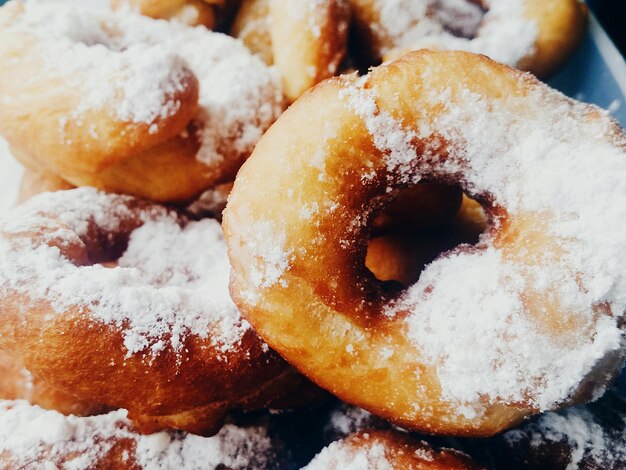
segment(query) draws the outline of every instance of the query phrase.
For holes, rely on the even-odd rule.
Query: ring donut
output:
[[[166,468],[181,468],[195,470],[225,468],[237,470],[278,468],[287,459],[278,452],[282,444],[269,434],[267,425],[261,424],[244,425],[226,424],[216,436],[206,437],[183,433],[162,432],[143,436],[133,428],[124,409],[97,416],[89,417],[66,416],[54,411],[47,411],[23,401],[0,401],[0,468],[51,468],[85,470],[92,469],[114,469],[127,470]]]
[[[0,133],[7,139],[16,158],[33,170],[53,173],[76,186],[90,185],[105,190],[135,195],[158,201],[183,202],[191,200],[213,185],[231,180],[264,131],[282,111],[282,95],[278,81],[273,72],[236,40],[207,30],[152,19],[128,12],[111,13],[71,7],[67,4],[9,3],[0,8],[0,66],[6,71],[0,86]]]
[[[577,0],[483,0],[478,2],[467,0],[453,2],[438,0],[351,0],[357,34],[362,44],[369,48],[369,55],[375,59],[394,59],[411,50],[426,48],[460,50],[484,54],[497,61],[544,77],[554,72],[577,47],[586,30],[587,8]]]
[[[205,434],[218,431],[227,410],[288,406],[315,401],[321,394],[265,345],[240,315],[228,293],[228,262],[220,225],[213,220],[190,221],[176,212],[131,197],[102,193],[90,187],[39,195],[10,212],[0,223],[0,293],[2,297],[2,320],[0,328],[0,349],[29,371],[35,379],[76,397],[80,402],[129,409],[129,416],[143,433],[171,427]]]
[[[223,218],[231,265],[231,292],[239,308],[261,336],[287,360],[315,382],[345,400],[412,430],[458,435],[491,435],[518,422],[527,415],[596,397],[623,366],[623,315],[626,305],[626,242],[621,235],[626,213],[626,139],[620,127],[599,109],[569,99],[526,74],[471,53],[421,50],[376,69],[362,79],[354,76],[328,80],[300,99],[268,131],[238,175]],[[480,202],[490,222],[478,243],[443,253],[423,270],[418,282],[399,292],[390,291],[363,266],[372,218],[398,190],[424,180],[459,185],[468,196]],[[275,204],[276,188],[288,196]]]
[[[405,433],[397,431],[366,430],[355,433],[324,448],[303,470],[320,470],[346,468],[361,468],[398,470],[409,469],[432,470],[478,470],[483,468],[476,464],[466,455],[460,452],[450,449],[435,450],[425,442],[416,440]]]
[[[244,2],[231,28],[231,34],[242,39],[245,44],[254,52],[260,55],[267,63],[276,65],[282,78],[283,88],[287,99],[292,102],[315,84],[336,74],[346,53],[349,13],[347,0],[249,0]]]

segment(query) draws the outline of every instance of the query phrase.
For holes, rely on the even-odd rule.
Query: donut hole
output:
[[[100,233],[90,228],[90,233],[83,240],[86,246],[89,260],[92,265],[101,265],[107,267],[113,267],[117,265],[117,262],[127,250],[130,238],[130,233],[117,232],[115,233]]]
[[[479,203],[464,194],[459,187],[427,183],[401,191],[394,200],[375,217],[365,259],[365,266],[379,281],[394,281],[405,287],[417,282],[424,267],[440,255],[461,245],[475,245],[487,226],[487,217]],[[421,201],[415,196],[422,196]]]
[[[91,245],[98,244],[101,248],[88,246],[90,260],[96,265],[106,268],[119,268],[125,270],[132,270],[137,281],[157,288],[170,287],[178,287],[186,289],[206,288],[207,280],[227,293],[227,288],[229,264],[225,254],[223,237],[220,224],[213,219],[206,219],[190,222],[185,219],[169,217],[160,217],[146,222],[134,227],[126,227],[123,231],[112,233],[104,238],[94,237]],[[209,246],[199,256],[197,247],[205,245]]]
[[[361,74],[367,74],[370,67],[378,65],[382,62],[398,58],[410,50],[422,48],[420,41],[433,37],[450,36],[461,39],[470,40],[477,37],[488,8],[487,2],[479,0],[428,0],[424,2],[416,2],[409,0],[389,2],[376,6],[374,2],[359,0],[363,11],[356,14],[360,18],[354,22],[349,38],[349,55],[357,61],[353,64]],[[426,48],[432,48],[433,44],[427,44]]]
[[[486,10],[479,0],[435,0],[430,3],[427,14],[442,26],[445,31],[455,36],[468,39],[476,37],[477,32],[483,20]]]

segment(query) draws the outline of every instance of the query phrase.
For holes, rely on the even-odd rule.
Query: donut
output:
[[[220,224],[210,219],[192,221],[172,210],[131,197],[104,193],[90,187],[38,195],[0,220],[0,296],[3,305],[0,332],[0,348],[31,373],[34,379],[76,397],[82,403],[128,409],[130,418],[143,433],[168,428],[206,434],[217,431],[229,409],[250,409],[299,405],[319,399],[321,393],[270,350],[243,319],[227,292],[229,266]]]
[[[450,449],[435,450],[425,442],[416,440],[405,433],[394,431],[384,431],[368,430],[353,434],[343,439],[332,443],[321,451],[303,470],[322,470],[338,468],[388,469],[458,470],[470,470],[483,468],[472,462],[470,458],[464,454]]]
[[[621,225],[626,218],[626,136],[603,110],[571,100],[525,73],[468,52],[420,50],[372,70],[366,77],[349,76],[325,81],[287,110],[265,135],[239,173],[224,214],[223,224],[232,267],[230,289],[236,304],[261,337],[307,377],[344,400],[409,429],[435,434],[487,436],[512,426],[531,414],[598,397],[624,364],[623,314],[626,306],[626,246]],[[447,251],[425,267],[417,282],[402,290],[390,290],[367,270],[364,263],[372,218],[398,190],[418,184],[422,179],[456,185],[480,204],[490,222],[476,244]],[[280,187],[280,203],[273,203]]]
[[[93,186],[107,191],[131,194],[162,202],[189,202],[213,185],[232,180],[241,163],[248,157],[260,136],[282,111],[283,99],[278,79],[273,72],[236,40],[208,30],[152,19],[128,12],[110,13],[72,7],[68,5],[10,2],[0,8],[0,66],[6,71],[0,87],[0,132],[9,142],[13,155],[26,166],[36,171],[53,173],[75,186]]]
[[[23,401],[0,401],[0,468],[52,468],[81,470],[94,469],[133,469],[182,468],[192,470],[225,468],[237,470],[276,468],[284,459],[280,454],[280,444],[269,435],[267,426],[260,424],[243,426],[228,423],[214,437],[205,437],[184,433],[161,432],[149,435],[142,435],[133,428],[125,410],[113,411],[107,414],[90,417],[65,416],[55,411],[48,411]]]
[[[488,55],[495,60],[534,73],[542,78],[557,70],[579,44],[585,32],[587,17],[587,8],[577,0],[484,0],[480,1],[464,0],[459,1],[443,0],[351,0],[359,46],[366,49],[366,55],[376,60],[397,58],[407,51],[423,48],[461,50]]]
[[[289,101],[294,101],[303,93],[317,83],[336,74],[346,53],[349,13],[347,0],[250,0],[244,2],[231,28],[231,34],[242,39],[251,50],[259,54],[269,64],[275,64],[281,75],[284,92]]]
[[[191,26],[195,26],[202,25],[212,29],[217,25],[216,11],[214,9],[225,2],[222,0],[153,0],[110,0],[111,8],[116,9],[129,8],[147,16],[157,19],[172,20],[176,20]]]
[[[25,169],[21,179],[18,198],[18,202],[24,202],[33,196],[45,192],[73,189],[73,186],[52,173],[46,172],[39,172],[28,169]]]

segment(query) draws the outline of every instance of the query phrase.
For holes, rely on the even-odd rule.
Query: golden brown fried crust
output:
[[[479,470],[483,467],[474,462],[466,454],[450,449],[435,450],[426,442],[417,440],[408,434],[398,431],[362,430],[334,443],[323,451],[321,455],[315,458],[309,465],[315,466],[322,464],[329,469],[339,469],[346,465],[348,459],[352,456],[360,455],[368,460],[369,465],[375,468],[377,463],[384,459],[384,468],[391,468],[395,470]],[[376,447],[373,457],[369,457],[367,452]]]
[[[19,325],[21,316],[16,310],[25,308],[16,304],[8,298],[3,312],[2,339],[3,348],[45,382],[62,391],[70,391],[84,403],[105,404],[113,408],[125,408],[141,432],[153,432],[159,429],[171,428],[204,434],[217,432],[228,410],[235,408],[250,395],[256,394],[262,384],[280,375],[289,366],[273,354],[264,352],[260,341],[251,330],[244,336],[239,353],[230,355],[227,365],[219,359],[220,353],[197,338],[187,340],[184,353],[167,352],[154,359],[149,354],[126,356],[121,333],[113,328],[87,320],[77,312],[68,312],[47,323],[42,317],[50,310],[46,305],[30,306],[28,328]],[[18,298],[14,301],[28,303],[28,299]]]
[[[229,33],[233,36],[240,39],[252,52],[260,56],[264,62],[271,66],[274,62],[270,30],[269,9],[269,0],[243,0],[234,20]]]
[[[578,0],[526,0],[526,16],[536,20],[538,27],[538,35],[535,46],[535,51],[521,62],[518,67],[522,70],[528,71],[539,77],[548,77],[562,66],[567,59],[577,48],[585,34],[588,18],[588,8]]]
[[[64,414],[71,414],[79,416],[85,416],[104,413],[110,410],[106,406],[82,401],[75,396],[52,386],[48,383],[35,377],[14,359],[12,355],[0,349],[0,400],[26,400],[35,405],[39,405],[43,408],[57,410]]]
[[[319,82],[336,74],[340,64],[346,54],[349,12],[348,3],[344,0],[329,0],[314,3],[315,8],[312,12],[304,11],[297,20],[291,11],[290,0],[269,0],[270,29],[274,64],[278,67],[282,78],[285,95],[290,101],[294,101],[307,90]]]
[[[292,102],[314,85],[338,72],[340,64],[346,55],[348,27],[350,13],[347,0],[328,0],[310,4],[313,10],[308,11],[306,1],[299,5],[293,3],[289,0],[245,0],[242,5],[231,28],[231,34],[241,39],[251,51],[261,56],[266,63],[276,65],[281,76],[285,94],[288,100]]]

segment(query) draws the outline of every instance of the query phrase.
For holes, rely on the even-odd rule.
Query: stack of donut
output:
[[[596,403],[624,366],[626,294],[626,135],[601,109],[563,97],[524,70],[546,77],[560,66],[583,36],[587,10],[575,0],[455,0],[243,0],[111,1],[112,11],[71,7],[61,2],[11,1],[0,9],[0,133],[25,169],[18,206],[0,217],[0,463],[1,468],[288,468],[459,469],[504,468],[513,460],[519,468],[623,468],[626,464],[623,442],[624,400],[616,387]]]

